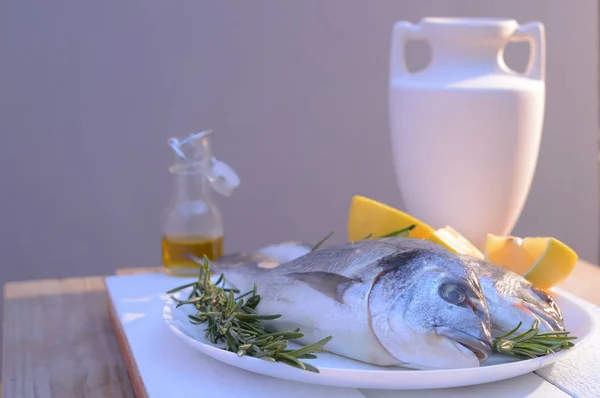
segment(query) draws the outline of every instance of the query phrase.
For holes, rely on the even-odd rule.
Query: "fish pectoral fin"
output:
[[[289,277],[307,284],[313,289],[341,303],[344,303],[343,296],[345,291],[353,284],[361,281],[338,274],[321,271],[312,271],[314,272],[294,273],[287,274]]]

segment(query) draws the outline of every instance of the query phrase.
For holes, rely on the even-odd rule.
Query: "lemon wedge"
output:
[[[399,210],[382,203],[363,196],[357,196],[353,197],[350,207],[348,219],[348,241],[354,241],[361,240],[368,237],[377,238],[410,226],[414,224],[417,226],[411,231],[407,237],[428,239],[434,231],[429,225]]]
[[[438,244],[450,250],[459,254],[467,255],[481,259],[485,259],[483,253],[462,235],[450,226],[447,226],[436,231],[427,239]]]
[[[565,280],[573,270],[578,260],[576,252],[566,245],[555,238],[547,237],[533,237],[521,238],[510,236],[498,236],[488,233],[485,246],[485,259],[495,264],[505,267],[527,279],[535,285],[544,289],[555,286]]]

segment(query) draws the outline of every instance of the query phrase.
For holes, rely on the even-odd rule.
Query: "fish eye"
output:
[[[467,296],[466,290],[464,286],[453,283],[448,283],[440,286],[439,291],[440,296],[446,301],[452,304],[458,305],[463,303],[466,300]]]

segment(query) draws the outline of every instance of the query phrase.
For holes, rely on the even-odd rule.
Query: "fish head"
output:
[[[469,267],[452,254],[443,252],[417,251],[407,260],[406,255],[398,256],[390,260],[373,285],[369,300],[373,332],[389,353],[407,366],[420,369],[478,367],[479,363],[486,360],[491,352],[491,329],[488,311],[478,279]]]
[[[561,331],[565,330],[563,315],[553,297],[547,292],[536,287],[530,282],[521,276],[503,267],[481,260],[470,259],[470,264],[478,275],[488,306],[494,336],[506,333],[514,329],[520,323],[522,324],[518,331],[523,332],[529,330],[536,321],[541,332]]]

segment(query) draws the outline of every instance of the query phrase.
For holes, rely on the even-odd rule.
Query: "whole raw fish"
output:
[[[516,327],[518,323],[522,323],[520,331],[524,332],[530,328],[535,321],[539,321],[539,328],[541,332],[558,331],[565,331],[563,316],[558,306],[550,294],[536,287],[530,282],[521,276],[505,268],[477,258],[460,255],[461,259],[467,262],[478,276],[488,309],[492,327],[492,335],[497,336],[508,332]],[[259,252],[268,255],[275,261],[282,263],[295,259],[311,251],[311,245],[295,242],[289,242],[263,247]]]
[[[458,256],[431,242],[416,239],[386,238],[342,244],[307,253],[297,251],[286,258],[287,253],[276,245],[265,248],[257,254],[228,256],[211,265],[214,271],[225,274],[227,282],[243,292],[252,289],[256,282],[261,299],[257,312],[264,314],[282,314],[280,318],[269,322],[268,327],[278,331],[300,329],[305,336],[301,342],[307,344],[331,335],[333,339],[325,346],[331,352],[369,363],[383,366],[396,365],[419,369],[475,367],[491,353],[491,333],[489,315],[479,281],[471,266]],[[291,244],[286,247],[291,250],[295,245]]]

